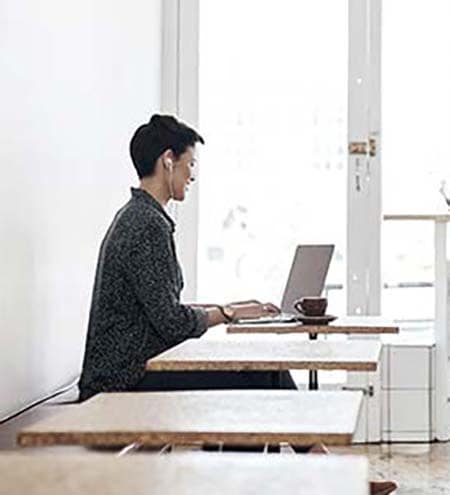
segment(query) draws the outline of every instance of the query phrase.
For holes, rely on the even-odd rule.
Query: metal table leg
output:
[[[309,370],[309,380],[308,389],[311,390],[317,390],[319,389],[318,376],[318,370]],[[317,340],[318,334],[316,333],[310,333],[309,335],[309,339],[312,340]]]

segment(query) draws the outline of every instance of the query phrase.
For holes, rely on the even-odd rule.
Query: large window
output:
[[[450,15],[450,2],[446,0],[432,0],[428,2],[409,2],[405,0],[398,0],[393,2],[384,2],[382,23],[383,33],[382,67],[383,163],[383,208],[386,213],[426,213],[447,212],[447,207],[441,191],[450,195],[450,67],[448,51],[450,46],[450,32],[447,25]],[[434,314],[433,267],[433,246],[434,238],[432,222],[385,222],[383,234],[383,277],[386,288],[383,293],[383,313],[387,316],[409,321],[411,326],[431,326]]]
[[[337,246],[328,277],[330,308],[336,312],[345,312],[343,289],[345,277],[346,193],[348,13],[347,0],[326,0],[240,1],[214,2],[203,0],[200,4],[200,128],[207,142],[201,153],[198,268],[198,299],[202,301],[255,297],[279,303],[297,243],[333,243]]]

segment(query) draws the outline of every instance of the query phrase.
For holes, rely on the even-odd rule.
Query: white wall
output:
[[[96,0],[2,0],[0,6],[0,419],[76,378],[80,369],[97,253],[100,241],[115,211],[129,196],[129,186],[136,182],[128,154],[128,143],[134,128],[160,107],[161,0],[135,0],[131,2]]]

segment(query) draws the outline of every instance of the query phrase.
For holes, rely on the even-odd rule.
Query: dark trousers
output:
[[[197,371],[171,371],[163,372],[155,371],[145,372],[144,378],[130,390],[135,391],[164,391],[187,390],[232,389],[297,389],[289,371]]]

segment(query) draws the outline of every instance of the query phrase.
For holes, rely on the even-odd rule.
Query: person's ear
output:
[[[165,168],[172,172],[173,166],[173,161],[169,158],[167,158],[164,162],[164,163]]]
[[[165,169],[172,171],[173,169],[173,153],[171,150],[167,150],[163,153],[162,157],[162,161]]]

